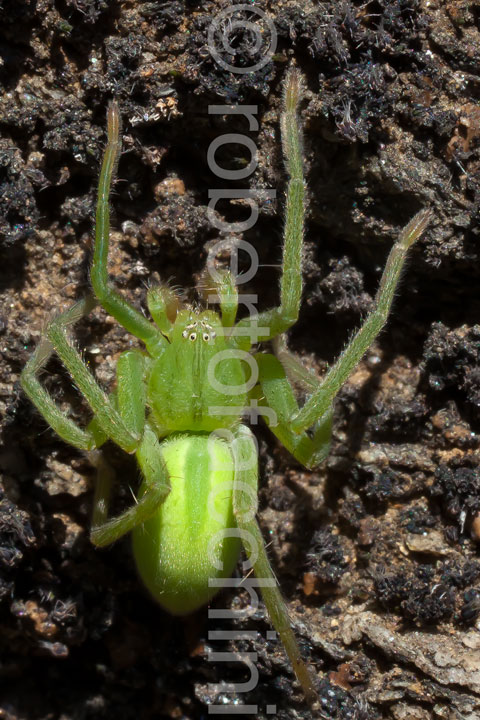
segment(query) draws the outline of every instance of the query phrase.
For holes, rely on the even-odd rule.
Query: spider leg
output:
[[[109,400],[120,413],[124,421],[131,431],[136,433],[140,436],[143,432],[145,420],[145,388],[144,367],[146,359],[140,350],[134,349],[122,353],[117,362],[116,374],[117,380],[117,389],[108,396]],[[101,447],[108,439],[108,435],[103,431],[95,415],[86,429],[94,435],[97,448]]]
[[[198,290],[208,304],[218,304],[220,308],[222,323],[225,328],[230,328],[234,325],[238,308],[238,290],[235,283],[235,279],[231,272],[208,267],[201,280],[198,286]]]
[[[317,467],[329,454],[332,420],[332,412],[328,409],[324,415],[313,424],[313,431],[310,435],[305,431],[299,434],[292,431],[290,419],[299,409],[296,397],[288,375],[312,392],[321,382],[305,369],[283,346],[279,357],[269,354],[259,354],[255,356],[258,365],[260,387],[255,388],[258,404],[270,408],[270,412],[265,414],[265,419],[270,429],[283,445],[300,463],[309,468]]]
[[[262,591],[262,595],[273,625],[278,633],[293,667],[296,676],[308,700],[312,703],[316,697],[313,678],[301,655],[291,624],[286,606],[266,553],[263,537],[255,517],[257,509],[258,459],[256,444],[251,432],[246,426],[239,426],[235,440],[231,443],[236,466],[233,499],[235,517],[249,560],[249,566],[253,568]]]
[[[99,546],[105,546],[115,541],[151,516],[164,500],[169,490],[169,480],[161,452],[157,436],[150,426],[145,427],[145,357],[140,350],[130,350],[121,354],[117,363],[117,387],[115,393],[110,396],[111,401],[115,406],[129,431],[142,436],[142,440],[136,452],[137,461],[147,482],[147,489],[140,501],[121,515],[112,519],[107,519],[114,474],[102,454],[97,452],[91,454],[92,462],[97,466],[97,479],[95,494],[91,536],[92,542]],[[99,422],[95,417],[91,424]]]
[[[119,516],[107,520],[110,497],[113,480],[113,472],[100,453],[92,453],[92,461],[97,465],[97,481],[95,493],[91,535],[91,542],[98,546],[105,546],[112,543],[150,518],[164,501],[170,490],[170,481],[161,452],[160,443],[156,434],[150,427],[146,425],[141,443],[136,453],[136,457],[146,482],[146,489],[141,499]]]
[[[255,326],[255,338],[253,338],[251,325],[244,323],[235,324],[240,299],[251,311],[253,298],[257,296],[243,295],[238,293],[238,289],[235,283],[235,276],[229,271],[214,269],[212,274],[206,275],[207,279],[206,283],[201,289],[205,300],[208,304],[219,303],[223,327],[228,346],[246,352],[250,350],[253,343],[258,340],[260,330],[257,322],[258,314],[253,314]],[[213,269],[208,268],[211,274]]]
[[[47,422],[62,439],[81,450],[90,450],[98,446],[95,432],[89,427],[85,430],[78,427],[57,405],[53,399],[42,386],[38,378],[39,373],[43,369],[54,352],[54,346],[48,338],[43,337],[21,373],[21,384],[26,394]],[[65,325],[73,324],[91,309],[95,304],[91,297],[77,303],[64,314],[64,321]]]
[[[287,189],[283,252],[283,271],[280,283],[280,306],[260,313],[253,318],[248,318],[239,322],[234,329],[257,327],[256,340],[260,342],[268,340],[284,332],[296,322],[299,314],[302,290],[302,255],[304,228],[305,202],[305,186],[302,155],[302,131],[298,116],[298,107],[302,94],[301,75],[294,69],[289,72],[284,88],[283,109],[281,117],[281,136],[286,168],[289,178]]]
[[[96,416],[96,421],[104,433],[128,453],[136,450],[139,444],[141,436],[135,431],[130,430],[111,400],[98,384],[85,364],[80,354],[69,337],[68,328],[85,314],[92,306],[92,300],[84,300],[77,303],[71,308],[52,319],[46,329],[46,340],[68,370],[78,388],[87,401]],[[56,431],[58,429],[50,422]],[[93,435],[92,428],[89,432]]]
[[[181,305],[180,301],[174,290],[167,285],[157,285],[149,288],[147,292],[147,304],[151,315],[156,325],[164,336],[170,338],[173,330],[177,313]]]
[[[291,416],[291,428],[296,433],[300,433],[311,426],[328,412],[335,397],[343,385],[384,326],[388,316],[409,249],[427,227],[431,214],[429,210],[423,210],[416,214],[403,231],[390,252],[375,299],[375,307],[367,317],[362,326],[352,338],[336,362],[330,369],[321,383],[302,408]]]
[[[116,372],[117,381],[116,396],[118,410],[124,423],[130,432],[139,437],[143,435],[145,423],[146,393],[145,372],[145,365],[146,359],[141,351],[134,349],[123,352],[118,358]]]
[[[157,328],[123,298],[109,283],[107,267],[109,243],[110,221],[109,199],[111,186],[121,148],[119,107],[116,102],[111,102],[108,109],[107,120],[108,143],[104,155],[99,180],[96,216],[96,224],[95,243],[93,261],[91,269],[91,281],[94,292],[103,308],[131,333],[143,341],[149,349],[166,342]]]

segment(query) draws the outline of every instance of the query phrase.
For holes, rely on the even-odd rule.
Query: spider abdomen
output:
[[[171,489],[166,499],[152,518],[133,530],[133,550],[139,572],[148,590],[163,607],[173,614],[187,614],[207,603],[218,590],[215,579],[230,576],[236,563],[240,547],[232,505],[234,474],[234,461],[228,444],[214,435],[202,434],[175,434],[162,442],[162,452],[170,479]],[[140,489],[140,497],[144,494],[146,482]]]

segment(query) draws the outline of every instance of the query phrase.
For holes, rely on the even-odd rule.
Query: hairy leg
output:
[[[302,408],[291,416],[291,428],[296,433],[300,433],[324,416],[329,410],[335,397],[386,323],[409,249],[425,230],[431,217],[430,211],[424,210],[418,213],[405,228],[390,252],[375,299],[375,306],[361,327],[352,338],[339,358],[330,369],[321,383]]]
[[[170,338],[172,333],[177,313],[180,308],[181,304],[177,295],[174,290],[167,285],[159,285],[149,288],[147,294],[147,304],[151,315],[156,325],[164,336]]]
[[[214,275],[210,274],[207,264],[207,268],[204,273],[198,286],[199,292],[207,304],[216,304],[220,306],[220,311],[222,319],[222,323],[225,328],[230,328],[234,325],[238,308],[238,291],[235,283],[235,279],[230,271],[222,270],[214,270]]]
[[[108,520],[108,515],[111,490],[113,482],[113,473],[99,451],[92,452],[92,460],[96,466],[98,475],[94,503],[91,536],[92,543],[98,546],[104,546],[112,543],[150,518],[164,501],[170,490],[170,482],[161,451],[159,441],[154,431],[147,424],[141,444],[136,453],[137,460],[147,483],[147,490],[139,501],[119,516]]]
[[[112,182],[121,149],[119,108],[116,102],[111,102],[108,109],[107,120],[108,143],[104,155],[99,179],[94,254],[91,270],[91,280],[94,293],[105,310],[110,314],[131,333],[143,341],[149,349],[165,341],[159,330],[123,298],[109,283],[107,266],[109,245],[110,223],[109,197]]]
[[[138,433],[129,429],[107,394],[102,390],[85,364],[81,356],[69,336],[69,326],[78,320],[88,309],[87,301],[80,301],[69,310],[53,318],[47,327],[46,332],[47,339],[68,371],[81,393],[85,398],[95,415],[97,423],[106,435],[128,453],[137,450],[141,437]]]
[[[270,412],[266,416],[266,421],[270,429],[283,445],[300,463],[309,468],[313,468],[320,464],[329,454],[332,419],[331,410],[326,411],[323,417],[314,422],[311,435],[304,431],[299,434],[292,431],[290,419],[298,410],[298,404],[290,381],[287,376],[284,363],[288,363],[288,372],[311,393],[320,384],[319,380],[314,378],[287,350],[282,349],[282,362],[278,357],[268,354],[255,355],[259,370],[259,380],[261,391],[257,392],[259,404],[269,408]]]
[[[236,522],[241,532],[247,554],[262,589],[262,595],[273,625],[278,633],[293,667],[296,676],[308,701],[313,702],[316,697],[313,677],[302,658],[290,621],[287,609],[268,559],[261,531],[255,518],[257,507],[257,493],[258,459],[255,441],[249,429],[240,425],[232,447],[236,468],[233,500]]]
[[[281,117],[281,132],[284,157],[289,180],[287,190],[283,251],[283,271],[280,283],[280,306],[261,313],[255,317],[241,320],[235,328],[249,328],[254,324],[259,328],[266,328],[269,330],[263,333],[259,330],[258,341],[268,340],[284,332],[296,322],[299,312],[302,290],[302,258],[305,206],[305,182],[303,172],[302,146],[303,142],[301,125],[298,116],[298,106],[302,96],[302,83],[300,73],[295,69],[291,69],[288,74],[284,85],[283,110]]]
[[[26,394],[39,411],[46,421],[60,437],[68,443],[82,450],[91,450],[97,446],[95,434],[89,427],[85,430],[80,428],[58,407],[53,399],[41,385],[38,376],[54,352],[54,346],[48,338],[43,337],[22,372],[20,380]],[[87,298],[73,305],[63,316],[65,325],[72,325],[91,310],[95,304],[92,298]]]

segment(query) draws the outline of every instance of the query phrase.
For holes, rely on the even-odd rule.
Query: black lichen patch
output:
[[[15,505],[4,493],[3,487],[0,491],[0,601],[14,594],[15,574],[24,559],[26,552],[35,544],[36,538],[31,526],[28,514]]]
[[[473,560],[468,560],[463,563],[460,563],[452,561],[447,561],[441,569],[441,581],[446,584],[461,589],[463,589],[475,583],[480,578],[480,563]]]
[[[382,469],[372,466],[359,466],[354,468],[352,474],[355,484],[369,509],[376,512],[396,500],[407,499],[421,491],[425,483],[425,475],[421,472],[404,471],[390,467]]]
[[[437,623],[441,620],[449,618],[453,615],[455,598],[452,588],[434,582],[434,570],[428,566],[418,566],[416,577],[407,576],[405,572],[391,574],[379,572],[374,575],[375,592],[379,602],[386,608],[401,614],[404,618],[420,625]]]
[[[379,412],[369,424],[372,429],[372,435],[377,443],[383,439],[388,441],[393,438],[396,442],[419,441],[419,428],[424,428],[429,414],[429,409],[423,395],[417,394],[412,398],[403,399],[400,394],[397,398],[392,398],[390,402],[382,403],[377,403]]]
[[[324,717],[332,718],[332,720],[375,720],[381,717],[377,710],[366,701],[360,697],[356,698],[337,685],[324,678],[320,683],[318,688],[320,709]]]
[[[173,29],[177,29],[184,21],[186,9],[186,4],[184,0],[174,0],[171,2],[162,3],[156,2],[144,2],[140,10],[143,17],[147,20],[152,23],[156,31],[163,33],[167,30],[171,32]]]
[[[439,399],[444,402],[446,395],[457,398],[460,405],[466,408],[476,425],[478,421],[478,411],[480,407],[480,326],[476,325],[472,327],[464,326],[458,328],[450,329],[442,323],[434,323],[430,334],[425,344],[424,355],[425,362],[424,371],[425,380],[431,392],[438,395]]]
[[[436,499],[443,513],[449,522],[454,522],[457,532],[463,533],[465,529],[470,529],[472,519],[480,510],[480,474],[476,460],[472,458],[472,462],[468,464],[464,461],[453,461],[449,464],[440,464],[435,473],[435,479],[430,491],[431,496]]]
[[[425,587],[413,583],[408,589],[407,594],[401,602],[401,607],[405,618],[410,619],[417,624],[436,624],[441,621],[451,617],[455,608],[455,593],[453,589],[444,584],[440,583]]]
[[[275,45],[276,29],[270,18],[254,6],[250,9],[239,3],[240,7],[236,8],[234,4],[225,7],[223,11],[213,16],[206,13],[199,13],[194,16],[187,46],[187,60],[182,74],[185,81],[196,85],[196,93],[206,93],[223,98],[226,103],[240,103],[252,98],[267,97],[275,73],[271,62],[265,62],[265,58],[271,57],[271,52]]]
[[[84,23],[87,25],[92,25],[96,23],[104,12],[107,10],[109,5],[108,0],[64,0],[68,9],[65,15],[69,18],[72,25],[66,21],[60,26],[67,35],[80,23]]]
[[[350,322],[354,320],[358,321],[359,316],[365,315],[372,307],[372,297],[365,291],[363,277],[349,257],[345,256],[341,258],[328,258],[322,252],[319,263],[325,276],[314,286],[308,288],[308,301],[310,305],[315,304],[317,308],[322,306],[330,312],[334,313],[336,318],[346,317]]]
[[[480,563],[470,561],[460,564],[446,561],[435,568],[430,565],[419,565],[413,568],[405,567],[393,573],[386,570],[377,570],[373,575],[376,597],[383,607],[400,615],[407,621],[419,626],[433,625],[454,618],[466,623],[466,618],[473,617],[475,606],[474,597],[469,595],[466,602],[464,594],[458,592],[477,581],[480,574]],[[458,609],[467,605],[467,609],[459,617],[455,614]],[[473,602],[468,607],[467,602]]]
[[[402,523],[407,532],[415,534],[423,534],[428,530],[435,527],[438,523],[438,518],[436,517],[424,507],[414,507],[407,509],[401,513],[401,517]]]
[[[350,565],[350,561],[346,545],[339,536],[334,534],[328,529],[323,529],[315,533],[312,539],[311,549],[307,556],[307,567],[309,571],[313,573],[319,582],[334,585],[338,584],[341,579],[348,569]]]
[[[472,588],[464,593],[463,598],[463,604],[461,608],[460,615],[461,621],[466,625],[474,625],[480,615],[480,588]]]
[[[328,2],[306,13],[303,6],[293,4],[276,19],[282,35],[293,37],[295,44],[309,54],[319,69],[323,83],[322,106],[335,123],[337,136],[345,141],[368,140],[371,129],[379,125],[384,117],[392,112],[393,105],[399,98],[398,72],[416,64],[425,67],[430,63],[428,57],[422,49],[419,37],[429,23],[418,0],[405,0],[400,3],[389,0],[379,0],[368,5],[345,2]]]
[[[368,499],[373,499],[380,504],[388,500],[392,500],[403,495],[402,488],[398,480],[398,474],[394,471],[389,469],[382,472],[378,473],[373,473],[372,479],[368,479],[365,485],[365,493]]]
[[[31,156],[29,162],[24,163],[20,149],[12,141],[5,138],[0,138],[0,244],[4,243],[9,246],[24,239],[28,234],[33,232],[40,215],[35,196],[35,191],[41,189],[47,182],[43,173],[38,165],[41,161],[42,155],[38,153]]]

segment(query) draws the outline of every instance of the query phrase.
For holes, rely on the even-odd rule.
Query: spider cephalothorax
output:
[[[219,315],[213,311],[195,312],[182,309],[178,314],[167,339],[152,359],[147,382],[147,404],[150,408],[157,428],[165,432],[182,431],[210,432],[220,427],[228,427],[238,422],[247,400],[244,364],[237,349],[225,334]]]

